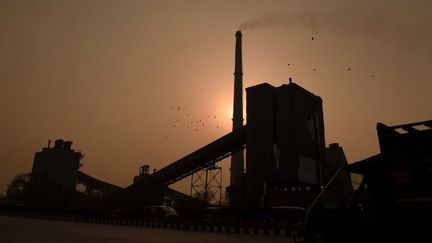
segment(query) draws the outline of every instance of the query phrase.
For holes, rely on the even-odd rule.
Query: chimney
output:
[[[235,60],[234,83],[234,91],[233,114],[233,130],[243,127],[243,81],[242,58],[242,33],[238,30],[235,35],[236,36],[235,55]],[[230,184],[233,185],[237,184],[239,182],[240,178],[244,171],[244,158],[243,151],[240,151],[232,155],[231,159],[231,163]]]

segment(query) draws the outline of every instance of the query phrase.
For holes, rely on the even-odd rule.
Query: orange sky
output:
[[[323,98],[326,139],[327,143],[338,142],[342,145],[350,163],[379,152],[375,129],[376,122],[395,124],[431,119],[432,87],[431,15],[432,5],[431,1],[324,1],[277,1],[96,1],[0,1],[0,132],[1,136],[0,157],[0,193],[4,193],[7,185],[15,174],[31,171],[34,153],[47,144],[48,139],[64,138],[74,142],[73,147],[85,153],[82,170],[95,177],[122,186],[129,185],[141,164],[148,163],[153,167],[160,168],[229,132],[231,128],[231,113],[233,81],[235,32],[242,23],[246,23],[243,35],[244,88],[264,82],[277,86],[287,82],[289,77],[302,86]],[[185,126],[191,119],[204,121],[205,126],[197,131]],[[188,179],[174,186],[185,192],[189,192]],[[189,117],[171,106],[187,106]],[[227,159],[222,164],[225,176],[229,172]],[[224,176],[225,185],[229,178]]]

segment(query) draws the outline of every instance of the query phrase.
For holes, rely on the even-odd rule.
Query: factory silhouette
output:
[[[83,153],[73,149],[71,141],[56,140],[53,147],[51,143],[35,154],[30,182],[26,191],[26,199],[29,204],[50,206],[119,209],[127,209],[131,211],[145,205],[174,205],[181,207],[205,206],[211,203],[219,205],[223,189],[221,185],[222,173],[216,163],[231,156],[230,173],[230,185],[225,189],[230,208],[266,208],[278,206],[289,206],[307,208],[319,192],[338,168],[347,164],[343,150],[336,142],[326,147],[322,102],[321,98],[298,85],[290,78],[288,83],[277,87],[264,83],[246,88],[246,106],[247,116],[245,125],[243,112],[242,32],[236,31],[235,51],[233,119],[232,132],[225,135],[161,169],[152,173],[149,165],[142,165],[132,184],[124,188],[97,179],[80,171]],[[170,185],[192,175],[191,196],[169,188]],[[350,177],[340,183],[342,189],[352,191]],[[77,189],[81,193],[77,197]]]

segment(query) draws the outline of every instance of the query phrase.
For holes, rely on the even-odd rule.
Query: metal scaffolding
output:
[[[205,201],[210,204],[215,205],[221,205],[222,199],[222,168],[214,165],[203,169],[191,175],[191,196]]]

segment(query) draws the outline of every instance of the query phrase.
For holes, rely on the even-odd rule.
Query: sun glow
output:
[[[225,115],[227,119],[231,121],[233,117],[233,108],[229,106],[227,107],[225,107]]]

